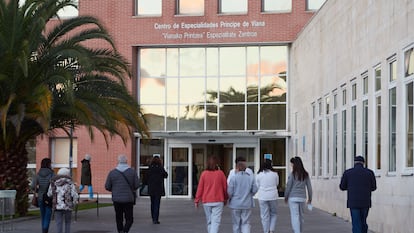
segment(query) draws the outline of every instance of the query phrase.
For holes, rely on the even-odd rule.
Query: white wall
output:
[[[414,176],[406,176],[413,172],[404,167],[404,159],[405,147],[404,143],[405,125],[405,105],[398,105],[404,101],[403,50],[414,43],[414,1],[408,0],[399,0],[395,1],[385,0],[328,0],[320,10],[303,30],[293,44],[290,52],[289,113],[292,120],[297,113],[297,126],[293,126],[294,122],[291,122],[291,129],[297,128],[297,133],[292,136],[300,141],[305,138],[305,150],[300,149],[298,155],[303,157],[306,169],[311,173],[312,163],[312,109],[311,105],[327,95],[331,95],[336,89],[339,97],[341,93],[341,88],[344,84],[348,92],[347,119],[347,131],[350,132],[350,110],[351,80],[355,79],[358,86],[357,113],[357,155],[362,153],[362,93],[362,83],[361,74],[368,70],[369,86],[369,129],[374,127],[374,113],[375,109],[372,105],[374,98],[374,78],[373,67],[381,63],[382,70],[382,95],[381,170],[376,170],[378,190],[373,193],[373,206],[369,213],[368,222],[371,231],[389,233],[407,233],[414,232]],[[314,189],[314,205],[329,212],[349,220],[349,211],[346,207],[346,192],[341,192],[338,187],[343,170],[339,169],[337,176],[332,175],[332,158],[329,158],[329,172],[325,171],[323,176],[314,176],[312,182]],[[388,100],[387,59],[395,54],[397,61],[397,135],[397,171],[391,174],[387,172],[388,164]],[[374,169],[373,137],[374,132],[370,131],[369,138],[370,145],[368,154],[369,168]],[[347,138],[347,163],[349,168],[351,163],[350,144],[351,139],[348,132]],[[322,162],[326,162],[326,156],[332,156],[332,145],[330,151],[324,152],[324,158]],[[338,97],[338,114],[342,108],[342,99]],[[342,141],[338,138],[338,149],[342,145]],[[332,139],[332,124],[330,130],[330,139]],[[340,113],[337,120],[341,123]],[[293,139],[289,147],[293,148]],[[338,158],[342,156],[339,149]]]

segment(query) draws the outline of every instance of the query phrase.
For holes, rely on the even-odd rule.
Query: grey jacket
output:
[[[311,183],[309,177],[302,181],[299,180],[294,178],[293,174],[291,173],[288,178],[288,180],[285,192],[285,199],[292,197],[302,198],[306,199],[306,190],[307,188],[308,196],[308,200],[311,201],[312,199],[312,188]]]
[[[52,169],[48,168],[40,168],[36,176],[34,176],[31,184],[31,188],[35,193],[37,190],[38,194],[38,198],[41,200],[43,200],[43,194],[46,193],[47,193],[49,186],[51,178],[54,176],[54,173]]]
[[[111,171],[108,175],[105,185],[105,190],[112,192],[112,201],[120,203],[134,203],[134,197],[131,190],[132,185],[134,192],[139,186],[139,182],[137,174],[135,170],[131,168],[123,169],[116,168]],[[131,185],[128,184],[121,173],[121,172],[125,175]]]
[[[236,209],[249,209],[253,207],[253,196],[257,191],[258,189],[255,182],[253,175],[248,173],[244,171],[239,171],[232,176],[229,180],[229,183],[227,191],[229,196],[229,208]]]

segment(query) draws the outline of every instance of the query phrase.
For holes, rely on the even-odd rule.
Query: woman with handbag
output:
[[[38,202],[38,206],[40,210],[41,216],[41,221],[42,233],[48,233],[52,212],[52,207],[46,204],[43,199],[44,195],[48,190],[51,178],[55,175],[51,167],[51,158],[44,158],[41,162],[41,167],[36,175],[33,179],[31,186],[32,189],[36,194]]]

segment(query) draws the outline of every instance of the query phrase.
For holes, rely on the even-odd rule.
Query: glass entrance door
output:
[[[241,147],[237,146],[235,152],[235,157],[233,160],[234,161],[236,160],[234,159],[240,156],[245,158],[246,159],[247,167],[249,167],[254,173],[258,172],[255,170],[255,147]],[[235,164],[234,165],[235,167]]]
[[[184,147],[170,147],[170,173],[169,177],[170,181],[169,184],[172,184],[168,187],[170,188],[169,192],[171,196],[178,196],[189,197],[191,194],[190,186],[191,178],[189,175],[193,167],[189,166],[190,162],[190,146],[186,146]]]

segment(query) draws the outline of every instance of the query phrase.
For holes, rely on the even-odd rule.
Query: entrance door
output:
[[[191,164],[190,157],[191,159],[191,145],[185,146],[180,145],[179,147],[170,147],[170,164],[169,177],[170,181],[169,192],[171,196],[175,196],[190,197],[191,193],[190,185],[191,179],[190,175],[193,167],[188,165]]]

